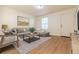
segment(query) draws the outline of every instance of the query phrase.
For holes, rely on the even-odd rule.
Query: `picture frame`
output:
[[[21,16],[17,16],[17,26],[25,26],[25,27],[29,26],[29,19],[25,17]]]

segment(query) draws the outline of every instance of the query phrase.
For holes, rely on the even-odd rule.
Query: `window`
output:
[[[42,20],[42,28],[43,30],[47,30],[48,28],[48,17],[43,17]]]

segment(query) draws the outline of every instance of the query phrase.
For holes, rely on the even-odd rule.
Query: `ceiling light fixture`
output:
[[[43,9],[44,6],[42,5],[35,5],[35,7],[39,9]]]

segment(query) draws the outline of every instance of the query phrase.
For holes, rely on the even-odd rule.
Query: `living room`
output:
[[[55,54],[59,53],[64,54],[62,53],[66,54],[66,53],[70,54],[75,53],[79,53],[78,44],[77,45],[75,44],[74,46],[74,43],[78,43],[78,41],[74,41],[74,40],[78,34],[78,27],[77,18],[78,14],[79,6],[75,5],[0,5],[0,37],[1,35],[0,49],[1,51],[0,52],[4,54],[14,54],[12,53],[20,54],[18,53],[23,54],[29,54],[31,53],[36,54],[34,53],[41,54],[52,54],[57,53]],[[8,43],[8,44],[6,43],[7,41]],[[70,43],[72,42],[73,44]],[[74,34],[75,33],[77,34]],[[10,38],[7,38],[8,37]]]

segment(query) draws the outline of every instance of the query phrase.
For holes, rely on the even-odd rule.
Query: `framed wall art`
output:
[[[17,26],[21,26],[22,27],[23,26],[28,27],[29,25],[29,19],[25,17],[19,16],[17,16]]]

